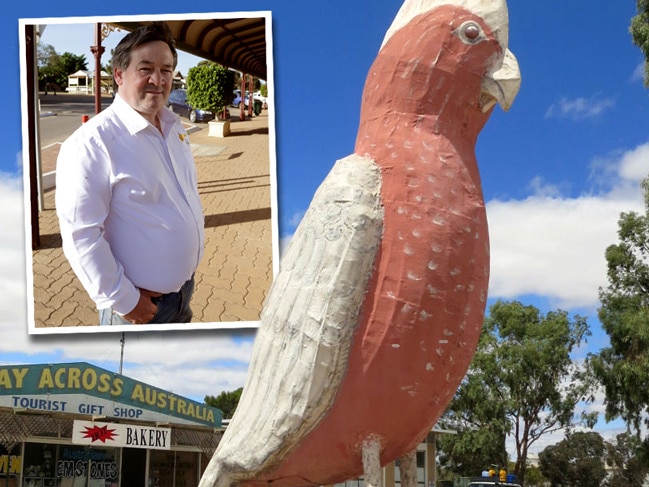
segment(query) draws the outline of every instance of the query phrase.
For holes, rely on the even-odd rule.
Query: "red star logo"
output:
[[[108,426],[103,426],[101,427],[95,426],[91,427],[85,427],[84,438],[90,438],[92,443],[99,441],[105,444],[107,440],[113,440],[118,436],[115,432],[115,429],[108,429]]]

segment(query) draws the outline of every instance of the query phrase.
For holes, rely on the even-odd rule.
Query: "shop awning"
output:
[[[173,20],[165,21],[169,26],[176,41],[177,48],[202,58],[216,62],[222,65],[254,76],[263,80],[267,80],[266,37],[266,17],[251,17],[249,18],[233,18]],[[146,21],[117,21],[109,24],[121,29],[132,31],[143,25],[150,23]]]

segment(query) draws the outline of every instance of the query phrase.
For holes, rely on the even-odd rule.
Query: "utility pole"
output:
[[[120,357],[119,374],[123,376],[123,360],[124,356],[125,340],[125,334],[126,333],[122,332],[121,341],[120,339],[121,352]]]

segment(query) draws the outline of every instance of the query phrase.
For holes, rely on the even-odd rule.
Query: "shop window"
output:
[[[20,451],[20,445],[16,445],[10,450],[9,450],[0,444],[0,487],[18,487],[19,476],[22,470],[22,457]]]
[[[56,446],[47,444],[26,443],[24,451],[23,474],[23,487],[56,487],[58,484],[55,476],[56,460]]]
[[[426,461],[426,452],[417,450],[416,455],[417,477],[418,486],[424,487],[425,483]],[[395,485],[401,486],[400,463],[400,459],[395,460]]]
[[[198,484],[198,475],[197,454],[192,452],[180,452],[157,450],[150,451],[149,485],[152,487],[191,487]]]
[[[109,448],[104,449],[72,446],[31,443],[25,443],[23,487],[117,487],[119,475],[119,454],[117,449]]]

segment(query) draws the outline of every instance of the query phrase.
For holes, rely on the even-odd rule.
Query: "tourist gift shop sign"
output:
[[[75,420],[73,426],[72,443],[81,445],[125,447],[137,448],[166,450],[170,449],[171,428],[148,427],[136,425],[96,422]]]
[[[8,407],[17,410],[34,410],[50,412],[88,415],[96,419],[111,418],[123,420],[131,420],[207,426],[221,428],[222,413],[220,410],[112,372],[84,363],[63,364],[29,365],[10,365],[0,366],[0,407]]]

